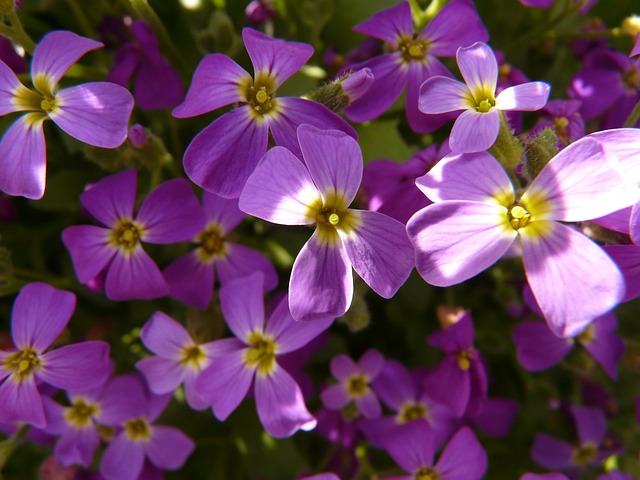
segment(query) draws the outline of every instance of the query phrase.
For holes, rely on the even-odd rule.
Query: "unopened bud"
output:
[[[541,131],[539,135],[526,143],[525,150],[525,157],[524,174],[530,180],[534,180],[544,167],[558,152],[557,144],[558,140],[556,135],[552,128],[548,128]]]
[[[500,129],[496,140],[492,146],[488,149],[488,153],[494,156],[501,164],[506,169],[512,171],[516,168],[522,159],[523,149],[522,143],[514,134],[502,110],[500,113]]]
[[[437,307],[436,312],[437,318],[440,324],[442,329],[445,329],[452,325],[456,324],[464,315],[467,312],[461,307],[451,308],[445,305],[441,305]]]
[[[343,91],[349,97],[349,104],[360,98],[370,87],[374,79],[372,71],[368,68],[364,68],[352,73],[342,79],[341,83]]]
[[[370,69],[366,68],[353,73],[348,73],[328,84],[321,87],[307,96],[311,100],[315,101],[324,105],[331,110],[337,113],[341,112],[344,108],[362,96],[370,86],[373,81],[373,75]]]
[[[138,148],[142,148],[147,144],[149,139],[146,133],[144,128],[140,124],[136,124],[131,127],[128,133],[128,139],[134,147]]]

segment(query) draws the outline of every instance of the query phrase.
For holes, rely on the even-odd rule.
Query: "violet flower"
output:
[[[462,111],[454,123],[449,140],[450,149],[456,153],[469,153],[487,150],[496,140],[500,127],[500,111],[537,111],[546,104],[551,87],[543,82],[530,82],[509,87],[496,94],[498,78],[498,64],[491,48],[483,43],[477,42],[468,47],[458,49],[456,59],[465,83],[443,76],[434,76],[420,86],[419,108],[423,113],[436,114],[457,111]]]
[[[234,411],[246,395],[253,383],[258,415],[266,431],[274,437],[289,437],[300,429],[313,430],[317,422],[307,409],[300,389],[291,376],[277,361],[278,356],[300,349],[331,325],[333,319],[315,322],[301,323],[295,322],[291,316],[285,297],[279,302],[269,317],[265,320],[263,300],[263,275],[258,272],[246,277],[228,282],[221,288],[220,295],[221,308],[227,324],[236,337],[212,342],[221,354],[214,357],[211,366],[202,372],[196,382],[196,392],[204,399],[210,402],[215,416],[222,422]]]
[[[22,288],[14,303],[11,322],[11,336],[16,349],[6,351],[0,350],[0,423],[24,422],[39,428],[45,427],[46,421],[38,383],[43,382],[60,389],[77,390],[98,387],[106,380],[112,370],[109,358],[109,344],[99,341],[91,341],[68,345],[46,352],[68,323],[76,305],[76,298],[73,293],[56,289],[44,283],[31,283]]]
[[[191,239],[200,245],[197,249],[175,260],[162,272],[170,290],[170,295],[188,305],[201,309],[206,309],[211,299],[214,289],[214,281],[217,273],[218,282],[222,285],[231,280],[245,276],[256,271],[261,271],[265,277],[264,287],[267,292],[277,287],[278,279],[277,274],[271,262],[261,254],[241,244],[231,241],[231,232],[247,215],[238,209],[238,201],[234,199],[226,199],[205,191],[202,197],[202,207],[197,207],[206,218],[206,226]]]
[[[341,131],[331,130],[320,130],[310,125],[302,125],[297,130],[304,163],[285,148],[275,147],[268,152],[247,182],[240,198],[240,209],[252,215],[274,223],[289,225],[316,225],[315,232],[299,253],[294,263],[289,283],[289,303],[292,315],[297,321],[341,316],[350,306],[353,294],[353,280],[351,266],[375,292],[386,298],[392,297],[408,277],[414,262],[414,255],[403,225],[398,221],[377,212],[362,211],[349,208],[358,190],[362,176],[362,154],[356,141]]]
[[[44,36],[35,49],[31,65],[31,79],[36,91],[25,88],[7,65],[0,61],[0,116],[15,112],[28,112],[18,118],[6,131],[0,142],[0,190],[10,195],[39,199],[44,195],[46,172],[46,148],[43,124],[49,118],[66,133],[84,143],[103,148],[115,148],[124,142],[127,136],[128,122],[134,103],[131,94],[120,86],[106,82],[89,83],[58,90],[58,83],[70,67],[84,54],[101,46],[99,42],[64,31],[54,31]]]
[[[558,147],[562,148],[570,143],[574,142],[585,135],[585,124],[580,111],[582,103],[578,100],[552,100],[547,103],[545,107],[541,110],[542,118],[538,119],[529,136],[534,137],[546,128],[553,128],[559,140]]]
[[[374,76],[373,84],[363,96],[345,109],[346,117],[355,122],[363,122],[371,120],[381,115],[396,101],[406,86],[406,113],[409,124],[413,130],[419,133],[427,133],[435,130],[452,118],[450,116],[430,117],[423,114],[418,110],[418,90],[425,80],[436,75],[452,76],[446,68],[436,57],[453,57],[458,47],[465,46],[477,41],[488,41],[488,34],[472,2],[468,0],[454,0],[443,7],[433,19],[419,32],[415,32],[410,4],[404,1],[390,8],[381,11],[354,27],[355,31],[378,39],[385,42],[385,53],[350,68],[370,68]]]
[[[183,103],[174,109],[173,115],[178,118],[192,117],[236,103],[240,105],[215,120],[194,138],[185,152],[183,161],[186,173],[193,182],[204,189],[227,198],[237,198],[249,176],[255,168],[260,158],[267,150],[268,139],[271,134],[276,143],[299,155],[295,131],[300,124],[309,123],[323,129],[339,129],[355,137],[355,131],[341,118],[319,103],[295,97],[275,97],[276,91],[283,83],[303,66],[313,53],[311,45],[272,38],[250,28],[245,28],[242,33],[244,43],[253,64],[255,74],[254,78],[231,59],[221,54],[208,55],[201,61],[194,74],[191,86]]]
[[[159,49],[157,40],[151,28],[141,20],[133,20],[130,25],[130,31],[133,36],[133,40],[121,46],[116,52],[113,66],[106,80],[127,87],[133,77],[135,77],[133,85],[134,98],[137,106],[145,110],[163,109],[173,107],[182,101],[184,94],[182,82],[178,73]]]
[[[616,265],[594,242],[561,222],[575,222],[599,217],[633,204],[637,200],[638,190],[628,185],[620,174],[617,160],[606,154],[599,142],[589,137],[584,137],[561,151],[548,163],[517,200],[513,187],[504,170],[492,156],[486,153],[451,155],[442,160],[425,176],[417,180],[417,184],[434,203],[415,214],[407,224],[408,233],[416,248],[417,269],[428,283],[438,286],[449,286],[473,277],[500,259],[519,238],[528,282],[549,326],[558,336],[571,337],[583,330],[588,323],[616,306],[624,292],[623,279]]]
[[[338,410],[353,402],[358,410],[367,418],[379,417],[381,413],[381,407],[377,397],[370,385],[381,371],[385,359],[376,349],[369,349],[360,359],[357,364],[352,359],[345,355],[339,355],[333,358],[330,366],[332,374],[340,382],[324,389],[321,395],[322,403],[329,409]]]
[[[83,205],[103,226],[86,225],[69,227],[62,232],[62,239],[70,253],[79,282],[86,284],[106,270],[105,293],[111,300],[146,299],[161,297],[169,293],[169,289],[158,267],[143,249],[141,242],[167,244],[190,240],[204,225],[203,214],[188,182],[183,179],[174,179],[161,184],[146,197],[135,217],[133,213],[136,194],[136,170],[130,169],[102,179],[81,195],[80,199]]]

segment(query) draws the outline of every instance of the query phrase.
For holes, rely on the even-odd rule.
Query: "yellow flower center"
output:
[[[38,353],[35,349],[27,348],[11,354],[6,357],[3,362],[5,368],[13,372],[14,378],[22,381],[32,376],[34,371],[40,368],[41,364]]]
[[[399,423],[404,424],[417,419],[428,419],[429,415],[429,410],[426,404],[409,402],[403,405],[400,411],[396,417]]]
[[[252,112],[255,118],[260,118],[277,110],[277,102],[274,97],[276,84],[274,77],[268,73],[259,72],[256,76],[254,80],[248,78],[241,83],[240,88],[243,96],[247,104],[251,106]]]
[[[577,341],[583,345],[589,345],[595,338],[595,329],[593,325],[594,324],[589,324],[586,329],[577,336]]]
[[[485,113],[489,112],[494,106],[495,108],[495,100],[493,99],[488,98],[480,101],[477,105],[476,109],[478,112]]]
[[[116,224],[110,234],[110,239],[109,244],[113,247],[117,248],[127,253],[132,253],[137,248],[144,233],[144,228],[139,224],[128,219],[121,219]]]
[[[183,366],[188,366],[196,370],[200,370],[208,363],[205,351],[199,346],[194,344],[183,349],[182,354],[181,362]]]
[[[124,423],[124,429],[126,434],[131,441],[135,442],[142,441],[146,441],[150,439],[151,435],[151,427],[148,422],[144,417],[135,419],[129,420]]]
[[[262,376],[267,376],[273,372],[276,366],[275,358],[278,349],[277,344],[271,336],[265,336],[262,332],[254,331],[248,335],[247,340],[249,348],[245,349],[244,356],[244,361],[247,367],[252,368],[256,368],[258,373]]]
[[[347,384],[347,390],[348,394],[354,397],[359,397],[367,393],[368,389],[368,383],[367,379],[364,375],[360,374],[349,378]]]
[[[413,61],[424,62],[426,59],[426,55],[429,49],[429,43],[426,39],[420,38],[410,38],[406,37],[401,39],[398,45],[397,50],[401,52],[402,57],[406,64]]]
[[[200,247],[197,251],[197,254],[200,260],[204,262],[209,262],[217,258],[222,258],[228,253],[228,247],[224,239],[222,227],[215,223],[211,223],[200,233],[196,237],[196,241],[200,243]]]
[[[458,365],[461,370],[466,371],[471,367],[471,363],[475,355],[474,350],[471,348],[458,352],[456,355],[458,361]]]
[[[424,466],[419,469],[414,475],[414,480],[440,480],[441,478],[440,474],[436,471],[429,467]]]
[[[531,216],[527,210],[521,206],[515,204],[508,212],[508,219],[510,224],[514,230],[518,230],[524,227],[529,223]]]
[[[315,221],[319,232],[320,240],[325,243],[337,244],[340,240],[336,232],[339,231],[349,234],[359,226],[359,218],[357,213],[353,210],[349,209],[343,194],[336,192],[326,192],[324,201],[319,200],[309,208],[308,216]]]
[[[597,456],[597,445],[592,442],[587,442],[574,451],[572,455],[572,463],[573,463],[579,466],[585,466],[593,461]]]
[[[74,400],[73,405],[65,409],[64,415],[67,422],[79,428],[86,428],[92,424],[92,417],[96,415],[99,411],[98,405],[91,403],[89,403],[84,399],[79,398]]]

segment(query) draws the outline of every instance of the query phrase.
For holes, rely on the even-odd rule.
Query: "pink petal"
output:
[[[144,376],[149,389],[156,395],[160,395],[174,392],[183,381],[185,374],[185,366],[181,365],[178,361],[156,356],[151,356],[138,361],[135,366]]]
[[[414,32],[413,24],[410,6],[408,2],[401,2],[394,6],[380,11],[368,19],[356,25],[352,30],[382,40],[394,46],[401,36],[411,36]]]
[[[470,46],[465,48],[459,48],[456,54],[457,62],[465,82],[469,89],[474,95],[480,91],[492,94],[496,91],[498,76],[498,68],[497,61],[493,52],[485,43],[477,42]]]
[[[561,361],[569,352],[573,347],[574,341],[565,339],[559,337],[552,332],[547,325],[541,322],[525,322],[516,326],[513,330],[513,337],[516,348],[518,361],[526,370],[533,371],[537,371],[544,370]]]
[[[617,157],[620,162],[623,177],[629,181],[636,184],[640,184],[640,158],[637,147],[640,142],[640,129],[634,128],[620,128],[595,132],[588,136],[595,139],[601,143],[606,153]]]
[[[487,42],[489,37],[488,33],[472,1],[452,1],[445,5],[432,20],[428,23],[419,36],[429,41],[431,54],[440,57],[453,57],[458,47],[469,45],[477,41]]]
[[[420,111],[426,114],[437,114],[461,110],[465,110],[469,108],[469,102],[468,98],[470,95],[469,88],[464,84],[454,79],[442,76],[435,76],[426,80],[420,88],[419,99],[419,107]]]
[[[221,226],[224,234],[228,233],[233,230],[247,215],[238,208],[238,199],[228,199],[212,193],[204,191],[202,197],[203,208],[206,216],[207,222],[214,222]]]
[[[337,384],[331,385],[323,390],[321,394],[321,399],[323,404],[327,409],[334,410],[338,410],[342,408],[348,404],[350,400],[343,385],[339,383]]]
[[[550,90],[550,85],[544,82],[530,82],[508,87],[498,94],[496,98],[496,107],[500,110],[535,111],[542,108],[546,105]]]
[[[277,273],[272,263],[265,257],[261,254],[245,246],[233,243],[227,242],[228,251],[226,257],[216,260],[216,267],[219,277],[219,281],[223,285],[234,279],[246,276],[253,272],[258,271],[262,272],[264,276],[264,280],[263,287],[265,291],[271,291],[278,285],[278,278]]]
[[[16,90],[23,89],[25,88],[18,79],[16,75],[13,71],[4,61],[0,61],[0,116],[3,116],[13,112],[26,109],[17,107],[14,103]]]
[[[461,113],[454,123],[449,140],[449,145],[453,153],[469,153],[485,151],[491,147],[497,138],[500,126],[500,118],[499,111],[494,108],[486,113],[467,110]]]
[[[462,427],[449,442],[443,451],[435,467],[442,477],[451,480],[478,480],[482,479],[488,466],[487,455],[471,429],[468,427]]]

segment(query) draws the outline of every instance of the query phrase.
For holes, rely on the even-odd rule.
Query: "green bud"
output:
[[[503,112],[500,112],[500,129],[496,140],[492,146],[488,149],[488,153],[494,156],[506,170],[513,171],[521,161],[523,153],[523,147],[521,142],[514,134],[514,132],[509,125]]]
[[[197,44],[202,53],[206,55],[213,52],[220,53],[233,57],[240,49],[242,43],[239,36],[236,32],[232,21],[228,14],[222,10],[215,10],[210,17],[208,26],[206,30],[199,31],[196,35]]]
[[[533,180],[553,157],[558,153],[557,143],[558,139],[553,129],[547,128],[542,131],[536,138],[528,141],[525,147],[525,164],[524,173],[529,180]]]
[[[341,112],[349,103],[349,97],[345,94],[339,81],[339,80],[325,85],[310,93],[307,97],[310,100],[323,104],[331,110],[337,113]]]

